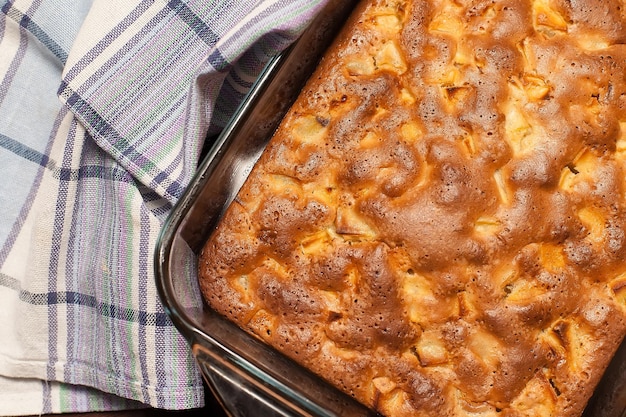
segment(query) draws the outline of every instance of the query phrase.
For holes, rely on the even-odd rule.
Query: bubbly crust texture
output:
[[[390,416],[579,416],[625,332],[626,298],[626,108],[626,11],[621,1],[581,0],[373,0],[360,4],[277,131],[245,185],[201,254],[199,270],[202,293],[212,307],[371,408]]]

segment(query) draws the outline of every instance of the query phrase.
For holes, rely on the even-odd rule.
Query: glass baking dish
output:
[[[156,246],[154,263],[158,291],[167,312],[174,324],[189,343],[205,380],[228,414],[234,416],[372,416],[376,414],[217,314],[203,303],[197,281],[197,254],[240,188],[273,132],[318,62],[325,49],[336,35],[357,1],[352,0],[332,0],[293,46],[270,61],[228,125],[209,150],[187,190],[166,221]],[[626,347],[622,345],[599,385],[585,412],[584,417],[617,417],[626,415]]]

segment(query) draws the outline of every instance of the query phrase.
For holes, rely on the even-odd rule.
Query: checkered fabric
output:
[[[193,176],[206,137],[220,131],[269,58],[292,42],[322,6],[325,0],[261,0],[239,1],[205,0],[80,0],[14,0],[0,4],[0,415],[16,415],[124,409],[149,406],[167,409],[183,409],[203,406],[202,380],[186,344],[167,317],[155,291],[152,254],[161,225]]]

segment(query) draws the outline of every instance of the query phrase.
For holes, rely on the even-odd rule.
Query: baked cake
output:
[[[360,4],[294,104],[200,256],[199,277],[204,299],[217,311],[362,402],[387,416],[579,416],[624,335],[626,311],[626,79],[626,4],[613,0],[372,0]]]

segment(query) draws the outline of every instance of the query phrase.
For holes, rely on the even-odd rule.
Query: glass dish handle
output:
[[[284,393],[279,395],[260,379],[256,379],[248,372],[243,372],[236,356],[231,357],[227,354],[214,352],[201,345],[194,345],[194,354],[208,385],[229,416],[236,417],[288,417],[315,416],[319,414],[299,408],[295,403],[285,401]]]

